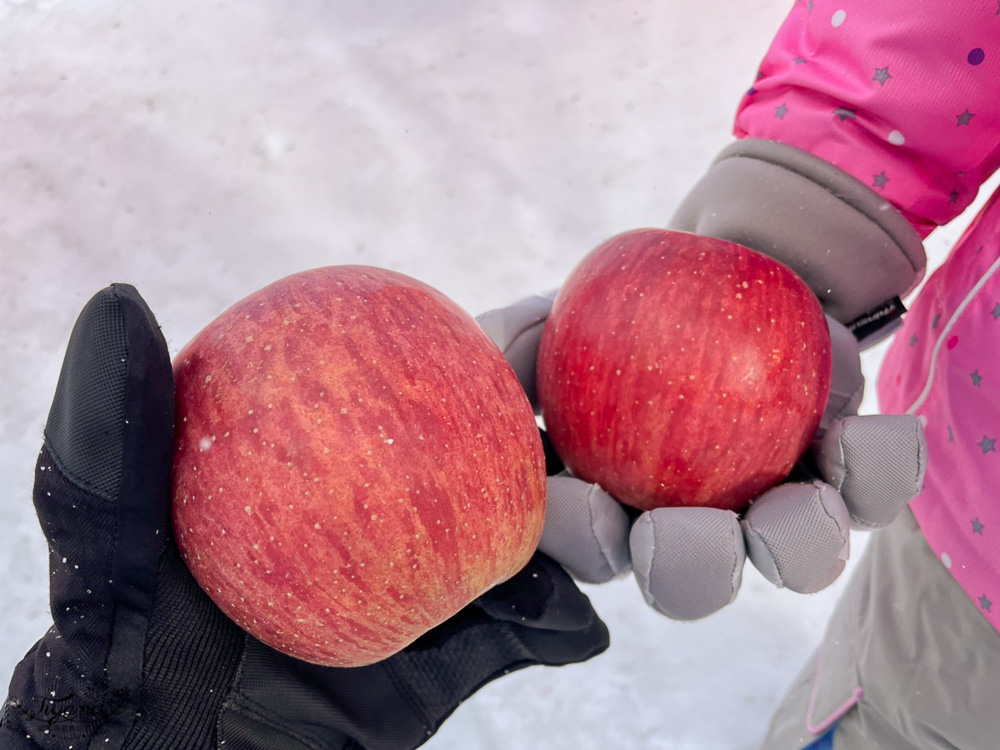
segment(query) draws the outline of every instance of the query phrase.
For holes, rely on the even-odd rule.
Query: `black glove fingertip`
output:
[[[518,623],[528,627],[557,631],[572,631],[586,629],[597,617],[589,600],[578,588],[566,571],[549,557],[537,551],[526,567],[513,577],[495,587],[478,599],[474,603],[494,619]]]

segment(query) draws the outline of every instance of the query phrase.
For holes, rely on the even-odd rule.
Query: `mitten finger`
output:
[[[648,604],[662,614],[677,620],[692,620],[706,617],[735,600],[741,584],[745,553],[744,543],[737,515],[731,512],[709,508],[659,508],[642,514],[633,526],[630,537],[630,547],[634,572],[641,591]]]
[[[167,347],[150,310],[133,287],[119,284],[106,288],[94,296],[83,309],[72,332],[45,430],[45,444],[36,470],[35,507],[50,548],[52,610],[63,635],[86,631],[108,621],[111,611],[120,622],[147,614],[156,586],[160,552],[166,538],[172,444],[173,380]],[[108,613],[102,617],[86,610],[89,606]]]
[[[538,549],[562,564],[577,580],[588,583],[603,583],[628,570],[630,566],[629,549],[629,519],[624,507],[597,485],[563,474],[549,477],[545,523]]]
[[[555,295],[554,291],[545,294],[532,296],[507,307],[489,311],[478,316],[477,320],[484,331],[497,345],[515,372],[532,405],[537,405],[535,379],[538,346],[544,325],[552,306]]]
[[[173,382],[167,346],[148,307],[133,287],[115,284],[94,296],[86,305],[73,329],[45,430],[45,441],[37,465],[34,500],[39,522],[49,544],[50,564],[49,591],[54,625],[15,669],[0,732],[7,728],[40,738],[40,747],[65,747],[64,739],[84,745],[121,747],[148,694],[141,688],[155,668],[157,652],[144,649],[159,586],[160,561],[167,542],[173,417]]]
[[[823,476],[843,497],[852,521],[857,527],[867,529],[881,528],[892,522],[904,506],[921,491],[927,464],[927,449],[922,420],[914,415],[867,415],[850,417],[834,423],[827,431],[816,453],[816,463]]]
[[[817,481],[812,483],[785,483],[766,492],[751,505],[741,523],[746,540],[747,552],[753,564],[766,578],[779,587],[785,587],[800,593],[812,593],[822,590],[840,575],[848,558],[850,524],[847,510],[841,497],[833,487]]]
[[[830,392],[821,425],[825,429],[839,419],[856,414],[861,403],[864,389],[864,379],[861,367],[858,342],[854,335],[848,328],[828,315],[827,321],[831,339],[832,371]]]

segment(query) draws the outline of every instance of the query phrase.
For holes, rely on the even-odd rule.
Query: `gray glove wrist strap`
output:
[[[828,314],[848,326],[865,346],[890,333],[903,308],[898,299],[913,289],[923,276],[926,262],[921,238],[909,222],[889,203],[870,188],[834,166],[802,150],[774,141],[743,139],[724,149],[678,208],[668,225],[672,228],[736,242],[776,258],[795,270],[816,293]]]

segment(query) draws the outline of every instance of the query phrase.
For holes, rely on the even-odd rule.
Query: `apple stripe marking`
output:
[[[298,652],[308,645],[308,659],[342,664],[382,658],[385,648],[399,649],[450,606],[457,609],[456,592],[470,599],[523,566],[536,542],[543,515],[544,483],[534,418],[512,374],[483,386],[483,373],[507,363],[471,319],[445,300],[434,316],[395,316],[392,336],[373,342],[361,329],[371,330],[373,311],[386,302],[371,292],[373,281],[386,281],[366,269],[366,294],[338,295],[349,316],[338,315],[324,333],[282,341],[255,334],[256,363],[238,351],[221,358],[204,398],[210,422],[227,427],[227,438],[199,458],[203,462],[216,458],[224,445],[233,460],[253,459],[225,481],[206,480],[214,492],[180,492],[174,509],[217,504],[247,486],[255,498],[240,530],[216,521],[229,538],[253,532],[253,556],[244,559],[237,542],[226,543],[223,570],[209,571],[203,555],[186,558],[202,585],[212,575],[244,610],[227,614],[273,640],[272,645],[295,643]],[[220,398],[236,383],[253,383],[267,409],[220,414]],[[278,599],[267,595],[269,577],[278,580],[280,599],[291,603],[298,614],[294,628],[263,618],[260,603]],[[433,381],[447,375],[437,363],[447,350],[459,351],[475,372],[461,372],[462,390]],[[309,526],[309,535],[292,545],[267,532],[296,519]],[[371,365],[402,360],[405,381],[393,385]],[[416,348],[407,337],[433,319],[437,334]],[[302,332],[303,325],[285,306],[274,325]],[[315,354],[315,342],[334,340],[341,346],[336,356]],[[318,619],[305,614],[314,595],[329,597]],[[315,618],[338,631],[336,639],[308,631]],[[291,547],[310,557],[307,574],[290,562]],[[294,307],[304,314],[316,300],[298,288]],[[194,542],[194,524],[179,524],[179,545]],[[259,327],[266,307],[258,305],[240,318]],[[178,370],[190,369],[192,384],[199,382],[197,361],[179,359]],[[284,397],[291,382],[305,397],[297,404]],[[236,332],[216,342],[222,348],[247,339]],[[490,570],[475,569],[491,557],[507,561]],[[456,492],[451,481],[458,474],[472,492]],[[396,292],[394,300],[415,301],[413,290]],[[349,531],[360,518],[368,527],[362,535]],[[378,345],[363,357],[357,340]],[[317,446],[308,440],[318,428],[325,437]],[[255,582],[243,573],[248,568],[262,571]],[[208,469],[195,464],[188,475],[197,477]],[[360,557],[366,564],[349,568]],[[381,492],[387,500],[371,502]]]

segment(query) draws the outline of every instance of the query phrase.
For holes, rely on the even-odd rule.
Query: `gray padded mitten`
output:
[[[738,516],[729,511],[700,507],[659,508],[642,514],[631,529],[630,542],[633,569],[639,586],[648,604],[660,613],[679,620],[695,620],[709,615],[733,601],[740,588],[746,553]]]
[[[800,275],[818,296],[828,314],[851,327],[866,346],[891,332],[902,306],[894,303],[918,284],[925,271],[925,256],[920,236],[900,212],[870,188],[834,166],[802,150],[775,141],[743,139],[726,147],[674,213],[668,224],[671,228],[736,242],[782,261]]]

